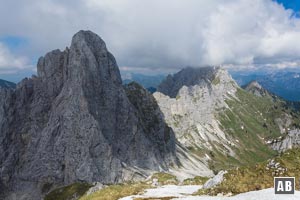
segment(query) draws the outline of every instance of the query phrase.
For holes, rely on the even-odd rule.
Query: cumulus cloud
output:
[[[30,69],[32,69],[32,67],[29,63],[28,58],[27,58],[23,56],[16,56],[12,54],[9,50],[4,44],[0,43],[0,73],[3,74],[15,73],[16,72],[19,70]]]
[[[188,65],[197,66],[211,65],[244,66],[256,65],[263,66],[281,66],[285,63],[297,63],[300,58],[300,19],[296,18],[292,10],[286,10],[282,5],[270,0],[168,0],[100,0],[46,0],[42,1],[32,0],[9,0],[1,3],[0,12],[0,35],[19,35],[27,38],[30,42],[30,49],[23,52],[29,57],[41,55],[55,48],[63,48],[69,44],[71,36],[80,29],[89,29],[97,33],[105,40],[110,51],[115,55],[119,65],[124,69],[152,69],[167,70],[181,68]],[[15,10],[12,16],[11,10]],[[10,20],[6,20],[9,15]]]

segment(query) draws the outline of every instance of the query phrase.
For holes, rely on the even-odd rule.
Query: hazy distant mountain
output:
[[[0,79],[0,88],[15,88],[16,86],[16,84],[15,83]]]
[[[271,94],[265,89],[256,81],[252,81],[246,85],[242,86],[242,88],[251,93],[259,97],[272,96],[272,94]]]
[[[268,72],[269,71],[259,72],[231,72],[232,76],[237,82],[240,86],[245,85],[252,81],[256,81],[263,87],[267,90],[287,100],[294,101],[300,101],[300,72],[287,70],[276,70],[278,71],[274,71]]]
[[[130,73],[132,74],[127,74],[122,77],[123,79],[123,83],[126,84],[127,84],[134,81],[135,82],[139,83],[141,85],[145,88],[152,92],[153,92],[165,77],[165,75],[148,75],[140,74]]]

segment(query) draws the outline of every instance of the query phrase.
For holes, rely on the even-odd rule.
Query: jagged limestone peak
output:
[[[214,68],[210,67],[196,68],[188,67],[183,69],[177,73],[173,75],[168,75],[166,79],[159,85],[157,90],[162,93],[169,96],[174,98],[177,94],[180,89],[184,86],[191,86],[201,84],[206,81],[212,80],[214,78],[215,70]]]
[[[223,69],[219,67],[202,67],[198,68],[188,67],[183,69],[177,73],[173,75],[168,75],[166,79],[158,86],[158,90],[157,91],[169,96],[169,97],[174,98],[175,98],[180,90],[183,86],[189,87],[190,86],[203,86],[207,85],[207,86],[211,87],[211,84],[216,85],[221,82],[223,83],[230,82],[234,83],[233,79],[231,77],[226,70]]]
[[[246,88],[252,88],[263,89],[263,88],[258,82],[254,80],[255,81],[252,81],[248,84],[247,84]]]
[[[88,31],[82,30],[81,30],[75,34],[74,35],[72,38],[71,44],[71,48],[75,46],[81,47],[82,49],[82,46],[86,45],[91,48],[93,48],[94,51],[107,51],[106,45],[104,41],[103,41],[101,37],[91,31],[87,30]]]
[[[108,51],[104,42],[98,35],[89,31],[80,31],[73,36],[70,48],[63,51],[55,50],[48,53],[38,60],[38,77],[27,78],[20,82],[15,90],[1,94],[0,108],[0,153],[0,187],[0,197],[14,194],[17,199],[41,199],[45,193],[56,187],[77,182],[89,182],[114,183],[138,179],[148,176],[151,171],[169,170],[170,165],[176,165],[175,144],[174,134],[166,125],[152,95],[142,90],[136,89],[138,96],[128,96],[122,85],[120,73],[114,56]],[[144,116],[143,110],[147,110],[148,114]],[[141,98],[137,102],[135,98]],[[151,126],[154,122],[155,126]]]
[[[168,78],[161,85],[161,89],[157,92],[153,93],[164,115],[164,117],[169,125],[174,130],[176,137],[182,146],[193,151],[201,149],[202,156],[195,159],[203,163],[210,162],[211,157],[203,152],[213,151],[215,147],[220,148],[219,151],[234,156],[234,153],[232,149],[233,144],[220,127],[220,123],[216,117],[218,113],[217,110],[227,109],[228,107],[226,100],[234,98],[238,87],[236,83],[231,77],[226,70],[219,67],[209,67],[205,68],[187,68]],[[181,163],[185,164],[188,169],[189,167],[189,162],[182,158]],[[194,154],[189,151],[190,156]],[[179,80],[179,84],[175,83]],[[201,169],[205,169],[203,165]],[[172,86],[172,81],[175,84]]]
[[[246,85],[242,87],[245,89],[245,90],[255,95],[260,97],[265,96],[271,96],[271,94],[258,83],[258,82],[254,80],[255,81],[252,81]]]

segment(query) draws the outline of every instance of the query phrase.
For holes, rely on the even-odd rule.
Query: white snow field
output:
[[[137,195],[125,197],[119,200],[133,200],[136,198],[154,198],[171,197],[175,200],[300,200],[300,191],[296,191],[294,195],[274,195],[274,188],[272,188],[244,193],[234,196],[230,197],[218,196],[193,196],[191,195],[203,186],[200,185],[186,186],[166,185],[161,187],[150,189],[145,190],[145,193],[141,195]]]
[[[196,192],[203,187],[201,186],[203,185],[192,185],[182,186],[170,185],[166,185],[164,186],[163,186],[151,189],[146,189],[144,194],[140,195],[135,195],[122,198],[119,200],[132,200],[135,198],[149,198],[154,197],[152,198],[167,197],[186,197]]]
[[[257,191],[253,191],[245,193],[240,194],[235,196],[229,197],[221,197],[201,196],[191,196],[179,198],[174,198],[177,200],[300,200],[300,191],[296,191],[294,195],[275,195],[274,192],[274,188],[270,188],[268,189],[261,190]]]

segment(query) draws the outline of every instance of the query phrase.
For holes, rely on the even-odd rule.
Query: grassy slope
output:
[[[206,177],[196,176],[197,177],[185,179],[182,184],[185,185],[201,185],[205,184],[205,182],[210,178]]]
[[[273,187],[273,180],[275,176],[292,177],[296,177],[296,189],[300,189],[299,181],[300,177],[300,149],[292,149],[274,158],[275,163],[279,163],[279,166],[277,168],[273,168],[268,165],[270,160],[255,164],[255,165],[233,169],[229,170],[225,177],[224,181],[219,185],[214,188],[205,190],[200,190],[196,195],[205,194],[216,195],[219,193],[227,194],[229,193],[236,194],[251,191],[264,189]]]
[[[151,187],[151,185],[143,182],[138,182],[134,183],[128,183],[112,185],[108,186],[103,189],[96,192],[90,195],[85,194],[92,185],[85,183],[76,183],[60,188],[54,190],[48,194],[46,195],[45,200],[71,200],[75,199],[84,200],[117,200],[122,197],[138,194],[146,189]]]
[[[210,163],[212,168],[217,171],[221,169],[231,168],[237,166],[247,165],[263,161],[276,155],[276,153],[267,146],[264,141],[267,138],[273,138],[280,135],[280,131],[277,124],[275,123],[275,119],[281,117],[286,113],[291,113],[295,116],[298,117],[298,115],[285,106],[285,102],[279,100],[274,103],[270,97],[258,97],[247,92],[239,88],[236,94],[239,100],[233,98],[226,101],[230,108],[220,112],[218,117],[222,125],[224,132],[235,141],[236,146],[231,148],[236,152],[236,156],[232,157],[228,155],[225,155],[217,151],[209,152],[214,161]],[[299,123],[299,118],[295,118],[294,119],[296,124]]]
[[[80,200],[117,200],[120,198],[127,196],[135,195],[140,193],[146,189],[152,187],[148,184],[144,183],[132,183],[130,184],[123,184],[113,185],[109,186],[90,195],[85,195],[80,198]]]
[[[165,173],[157,173],[152,175],[151,180],[146,182],[131,182],[122,184],[110,185],[101,190],[98,191],[90,195],[85,194],[92,185],[84,183],[75,183],[68,186],[56,189],[49,193],[45,198],[45,200],[70,200],[75,196],[79,198],[79,200],[117,200],[122,197],[134,195],[141,193],[147,188],[151,188],[152,180],[154,178],[158,180],[159,185],[173,184],[177,184],[179,183],[175,176]],[[192,182],[204,180],[200,177],[196,178],[198,179],[192,180],[187,181]]]
[[[44,199],[45,200],[70,200],[76,197],[79,197],[85,194],[87,190],[91,187],[91,185],[86,183],[75,183],[64,187],[58,188],[49,193]]]

